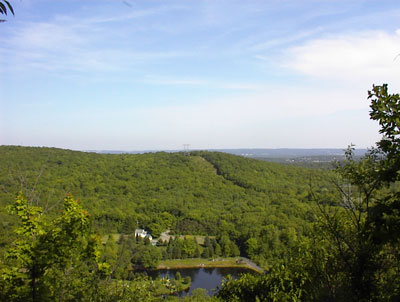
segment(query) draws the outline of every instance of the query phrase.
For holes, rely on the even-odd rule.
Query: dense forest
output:
[[[338,164],[336,170],[313,169],[267,162],[223,153],[202,151],[179,153],[121,154],[98,154],[50,148],[0,146],[0,298],[5,301],[143,301],[178,300],[171,293],[191,281],[161,280],[157,283],[135,273],[135,266],[155,267],[160,259],[229,257],[241,255],[248,257],[265,269],[266,274],[244,276],[238,280],[227,280],[216,297],[209,297],[201,291],[183,299],[187,301],[398,301],[400,269],[399,244],[399,123],[398,114],[400,95],[389,95],[385,86],[375,86],[370,94],[372,119],[379,121],[385,138],[361,160],[355,158],[351,146],[346,153],[346,160]],[[174,237],[168,242],[158,241],[156,246],[134,235],[137,228],[147,230],[155,239],[167,230]],[[203,237],[200,243],[195,236]]]
[[[310,184],[316,191],[332,193],[331,200],[336,200],[329,179],[333,176],[325,171],[288,167],[227,154],[210,152],[174,153],[125,154],[119,155],[88,153],[57,149],[2,146],[0,150],[0,163],[2,172],[1,179],[2,189],[0,197],[2,206],[1,214],[5,222],[9,219],[4,207],[14,200],[16,192],[23,191],[32,202],[54,211],[59,206],[55,203],[63,198],[67,192],[82,199],[82,205],[91,213],[96,232],[100,234],[117,233],[131,234],[137,228],[145,228],[156,238],[162,232],[168,229],[174,234],[208,235],[221,237],[227,237],[239,246],[242,254],[257,260],[261,264],[268,267],[268,260],[284,252],[296,236],[300,236],[307,232],[310,224],[315,220],[316,209],[310,193]],[[9,232],[12,228],[12,222],[3,224],[3,232]]]

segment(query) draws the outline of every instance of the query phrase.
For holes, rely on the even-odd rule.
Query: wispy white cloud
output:
[[[282,65],[295,71],[301,74],[316,78],[346,82],[370,82],[380,83],[383,81],[389,81],[396,84],[400,78],[400,61],[393,60],[400,51],[400,31],[390,34],[380,31],[369,31],[367,32],[356,32],[343,35],[329,37],[309,41],[302,45],[291,48],[286,51]]]
[[[187,5],[176,3],[170,3],[169,5],[165,5],[165,4],[158,6],[145,9],[137,7],[137,5],[131,4],[131,6],[128,5],[125,13],[109,16],[111,15],[107,13],[102,16],[92,17],[82,20],[86,24],[94,24],[107,23],[124,22],[144,18],[155,17],[159,17],[166,14],[171,14],[175,11],[187,10]]]
[[[35,22],[27,23],[21,28],[15,32],[12,38],[6,43],[18,49],[23,48],[37,50],[37,49],[44,50],[58,51],[67,49],[67,50],[84,44],[86,39],[83,34],[79,34],[79,30],[76,26],[53,23]]]
[[[62,72],[67,71],[95,72],[104,71],[126,70],[134,65],[152,63],[162,60],[164,61],[173,58],[180,58],[192,55],[192,53],[169,50],[164,51],[160,50],[146,51],[129,47],[122,47],[118,45],[114,45],[106,40],[113,35],[111,31],[99,35],[95,25],[88,26],[85,22],[78,21],[69,23],[64,20],[60,22],[35,23],[30,22],[15,30],[11,39],[1,39],[0,53],[5,54],[0,59],[4,63],[12,61],[14,64],[1,64],[10,67],[9,72],[15,71],[19,72],[37,70]]]
[[[208,83],[206,80],[189,78],[175,78],[172,76],[165,77],[155,76],[148,75],[141,81],[148,84],[165,85],[180,85],[197,86],[201,86],[208,85]]]
[[[145,10],[133,11],[120,15],[114,16],[100,17],[90,18],[86,20],[85,19],[85,24],[97,24],[106,23],[123,22],[127,21],[141,18],[145,17],[154,16],[162,12],[162,10],[160,9],[153,9],[149,10]]]
[[[269,40],[258,43],[249,47],[250,52],[251,51],[256,51],[254,52],[264,51],[274,47],[284,46],[283,45],[295,42],[307,38],[323,31],[323,27],[317,27],[317,28],[310,30],[305,31],[301,31],[297,33],[291,33],[290,35],[286,35],[282,37],[277,38],[273,38]]]

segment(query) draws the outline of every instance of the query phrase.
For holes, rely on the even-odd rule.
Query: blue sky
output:
[[[344,148],[352,142],[358,147],[369,147],[379,139],[378,124],[369,120],[367,92],[375,84],[388,83],[392,93],[400,91],[400,44],[400,1],[322,0],[268,0],[261,1],[207,0],[124,0],[14,0],[13,4],[16,15],[0,26],[0,144],[58,147],[81,150],[125,150],[182,149],[184,143],[193,148]]]

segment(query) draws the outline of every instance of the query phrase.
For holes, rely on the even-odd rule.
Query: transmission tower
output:
[[[184,155],[188,156],[189,154],[189,150],[190,144],[183,144],[184,150],[183,149]]]

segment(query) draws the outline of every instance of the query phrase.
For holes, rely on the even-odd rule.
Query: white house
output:
[[[151,242],[152,238],[151,234],[147,233],[148,232],[143,229],[136,229],[135,232],[135,237],[140,236],[138,237],[144,238],[148,238]]]

